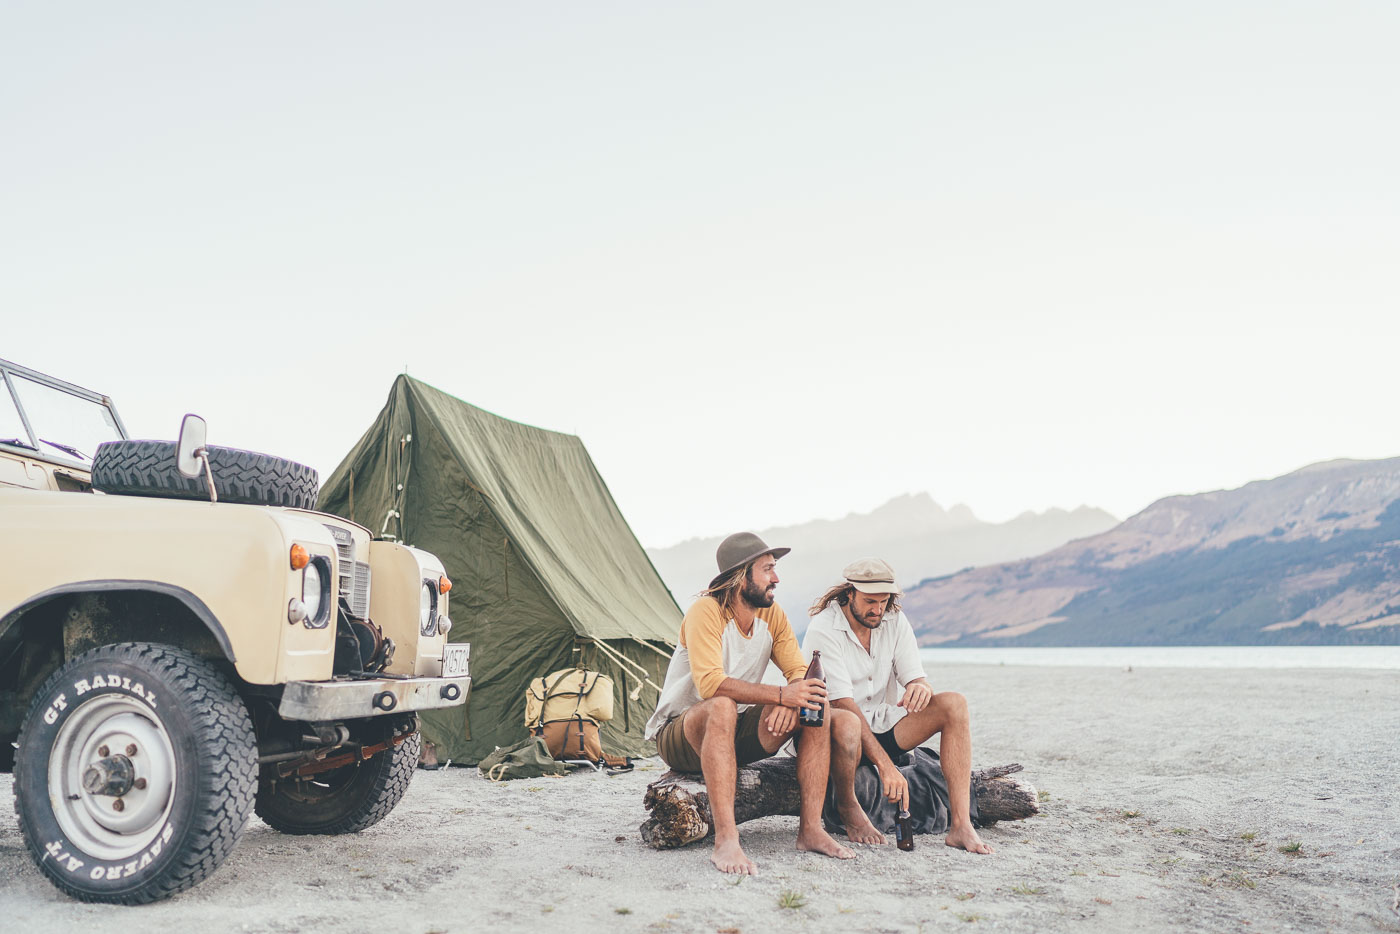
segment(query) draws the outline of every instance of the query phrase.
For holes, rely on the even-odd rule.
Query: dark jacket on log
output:
[[[951,826],[947,785],[937,753],[924,747],[916,748],[892,760],[909,784],[911,831],[916,834],[944,833]],[[863,761],[856,771],[854,786],[856,798],[880,833],[893,833],[899,806],[885,798],[877,771],[873,765]],[[828,831],[845,832],[837,809],[834,789],[829,787],[823,814],[824,823]],[[979,826],[976,796],[972,796],[970,810],[974,824]]]
[[[645,842],[658,849],[676,848],[704,839],[714,834],[706,789],[702,775],[668,772],[648,786],[643,804],[651,813],[639,828]],[[752,763],[737,770],[734,809],[736,824],[771,815],[799,815],[801,800],[794,757],[774,757]],[[1031,784],[1007,777],[1023,770],[1018,763],[971,772],[971,813],[978,826],[1031,817],[1039,812],[1038,793]],[[947,789],[936,754],[921,748],[896,760],[910,786],[911,825],[914,833],[939,833],[947,829],[949,821]],[[857,799],[881,832],[890,833],[897,809],[883,798],[877,773],[871,765],[858,768],[855,784]],[[842,829],[833,798],[829,793],[823,816],[828,829]]]

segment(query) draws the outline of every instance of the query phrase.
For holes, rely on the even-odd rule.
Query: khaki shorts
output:
[[[681,772],[702,773],[700,754],[690,743],[684,733],[683,722],[689,710],[665,723],[655,740],[659,755],[671,769]],[[736,726],[734,743],[737,763],[741,765],[769,757],[774,755],[763,747],[759,739],[759,726],[763,713],[763,705],[755,705],[740,713]]]

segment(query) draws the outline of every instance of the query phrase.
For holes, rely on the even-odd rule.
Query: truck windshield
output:
[[[35,381],[11,372],[10,377],[21,406],[42,452],[89,462],[99,442],[121,440],[122,434],[110,409],[105,405]],[[32,446],[10,399],[5,399],[0,405],[0,440]],[[11,430],[11,419],[18,424]]]
[[[10,394],[0,382],[0,442],[22,445],[28,447],[30,442],[22,420]]]

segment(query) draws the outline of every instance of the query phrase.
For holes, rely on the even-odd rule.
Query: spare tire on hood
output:
[[[315,506],[319,484],[318,474],[313,468],[285,459],[245,450],[209,445],[206,449],[219,501],[240,504],[278,506],[311,509]],[[198,500],[207,500],[209,495],[205,477],[187,478],[179,473],[176,464],[176,443],[167,441],[125,440],[101,443],[97,448],[91,470],[92,486],[97,490],[112,494]]]

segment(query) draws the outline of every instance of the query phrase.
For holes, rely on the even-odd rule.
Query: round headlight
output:
[[[304,568],[303,575],[302,600],[305,607],[306,618],[312,620],[319,620],[322,601],[323,589],[322,571],[319,562],[311,562]]]
[[[420,590],[420,632],[424,634],[430,634],[432,630],[434,605],[436,596],[434,590],[435,586],[434,582],[425,582]]]

